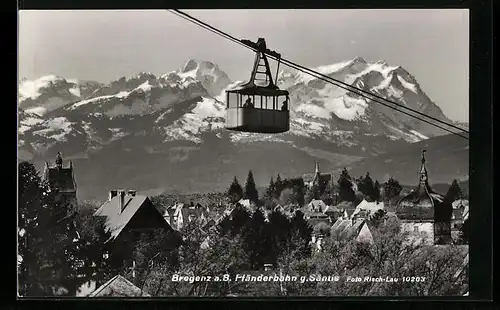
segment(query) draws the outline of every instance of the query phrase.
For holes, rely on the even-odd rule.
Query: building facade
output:
[[[452,208],[451,203],[446,200],[444,196],[433,191],[428,182],[428,174],[426,166],[425,149],[422,153],[421,164],[419,175],[419,183],[416,188],[398,202],[395,213],[401,222],[402,231],[408,233],[410,238],[418,242],[422,242],[425,244],[447,244],[451,243],[451,226]]]
[[[49,164],[49,162],[46,162],[43,174],[43,179],[48,182],[50,188],[56,192],[55,199],[61,209],[76,211],[78,203],[77,198],[77,189],[72,162],[70,161],[68,166],[64,168],[61,153],[58,153],[54,165]]]

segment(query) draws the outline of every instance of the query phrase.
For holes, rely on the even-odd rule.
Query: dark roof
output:
[[[146,297],[150,297],[150,295],[146,293],[138,287],[128,280],[120,275],[117,275],[111,279],[91,293],[88,297],[138,297],[142,296]]]
[[[285,90],[282,90],[275,86],[273,87],[264,87],[255,85],[252,81],[243,85],[239,85],[227,91],[229,92],[233,92],[238,93],[245,95],[252,95],[275,96],[282,96],[289,95],[289,92]]]
[[[44,176],[44,179],[49,182],[51,188],[57,189],[61,192],[76,192],[76,183],[74,179],[73,170],[71,167],[67,168],[47,167],[46,168]]]
[[[115,239],[129,222],[139,209],[149,201],[150,203],[148,196],[137,195],[133,196],[129,195],[125,195],[124,202],[124,208],[122,212],[120,212],[119,201],[119,196],[115,196],[110,200],[106,201],[94,214],[94,216],[106,216],[105,229],[111,233],[110,240]],[[155,208],[153,209],[161,215],[159,211]]]

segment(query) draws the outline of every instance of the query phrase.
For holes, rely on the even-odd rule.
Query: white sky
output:
[[[469,65],[469,10],[188,10],[186,12],[238,38],[245,38],[254,41],[259,37],[265,37],[269,48],[281,53],[285,58],[308,67],[314,67],[351,59],[359,55],[368,61],[386,60],[390,65],[401,65],[414,76],[431,99],[453,120],[468,121]],[[50,74],[71,78],[100,81],[104,83],[142,71],[151,72],[158,75],[180,68],[190,58],[215,62],[233,81],[247,79],[253,60],[253,53],[241,47],[164,10],[134,11],[21,11],[19,21],[19,76],[31,79]]]

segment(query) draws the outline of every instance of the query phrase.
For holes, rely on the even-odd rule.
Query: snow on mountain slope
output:
[[[54,75],[48,75],[34,80],[30,80],[24,79],[20,82],[18,92],[18,103],[19,107],[29,112],[41,116],[65,106],[71,103],[80,101],[90,94],[101,85],[99,83],[90,81],[81,82],[74,80],[67,80],[61,77]]]
[[[316,129],[327,128],[331,130],[346,130],[345,121],[351,122],[347,127],[355,128],[359,132],[366,134],[383,134],[404,139],[410,142],[419,141],[428,137],[444,134],[441,130],[391,109],[360,95],[358,91],[348,91],[302,72],[292,71],[281,71],[277,85],[290,91],[292,119],[297,120],[303,124],[311,122]],[[435,105],[421,89],[413,76],[400,66],[392,66],[383,61],[368,63],[359,56],[349,61],[343,61],[336,64],[315,68],[314,70],[335,79],[372,93],[445,121],[450,121],[443,113],[439,107]]]
[[[166,141],[171,141],[180,139],[185,140],[192,141],[196,143],[201,143],[202,141],[199,135],[202,132],[215,130],[224,128],[225,107],[223,103],[214,99],[203,97],[201,101],[197,103],[192,111],[185,114],[171,125],[163,128],[166,137]]]
[[[20,83],[19,88],[19,98],[20,102],[21,102],[27,99],[32,99],[32,100],[36,99],[41,96],[41,92],[46,89],[52,86],[67,82],[63,78],[52,75],[48,75],[35,80],[25,80]]]
[[[208,92],[210,96],[215,97],[219,95],[223,89],[227,87],[231,82],[226,73],[220,70],[218,66],[210,62],[206,61],[199,61],[191,59],[184,65],[184,67],[176,72],[182,78],[191,77],[192,79],[200,81],[203,86]]]
[[[225,90],[240,85],[241,81],[232,83],[224,72],[211,62],[190,60],[182,68],[157,77],[149,72],[141,72],[129,78],[123,77],[105,85],[97,84],[89,85],[80,81],[66,80],[57,77],[43,78],[34,86],[27,81],[20,81],[25,97],[30,93],[30,104],[27,108],[21,107],[26,115],[20,123],[19,132],[26,146],[32,145],[35,153],[37,148],[45,149],[39,139],[51,144],[61,141],[77,141],[85,147],[93,149],[122,137],[131,137],[144,131],[144,142],[151,135],[153,143],[180,141],[202,144],[205,133],[214,132],[218,137],[224,126],[225,106]],[[417,121],[378,105],[358,95],[300,72],[289,71],[279,73],[278,86],[290,92],[291,106],[290,132],[277,135],[256,135],[231,132],[229,137],[232,142],[243,143],[268,141],[300,144],[301,139],[322,141],[324,149],[329,144],[351,149],[359,148],[361,152],[380,153],[388,142],[402,139],[411,143],[436,135]],[[365,89],[442,118],[446,118],[438,107],[423,93],[415,79],[401,67],[389,65],[383,61],[368,63],[360,57],[351,60],[315,68],[319,72]],[[51,97],[54,103],[59,97],[61,107],[55,108],[42,97],[44,93],[59,94]],[[155,146],[143,146],[148,149],[155,149]],[[69,104],[65,96],[72,98]]]

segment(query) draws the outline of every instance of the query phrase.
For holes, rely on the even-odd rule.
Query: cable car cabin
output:
[[[226,129],[245,132],[264,133],[281,133],[289,130],[289,125],[288,92],[283,90],[278,90],[253,87],[244,88],[227,91]]]
[[[275,52],[266,49],[264,39],[260,38],[256,44],[246,40],[241,41],[257,50],[254,66],[249,82],[236,88],[231,89],[226,91],[226,129],[236,131],[256,133],[281,133],[289,130],[289,108],[290,104],[288,91],[279,89],[275,84],[271,75],[270,69],[266,54],[271,55],[278,59],[278,73],[280,55]],[[264,79],[257,79],[258,74],[264,75]],[[264,81],[264,83],[259,84],[255,81]]]

